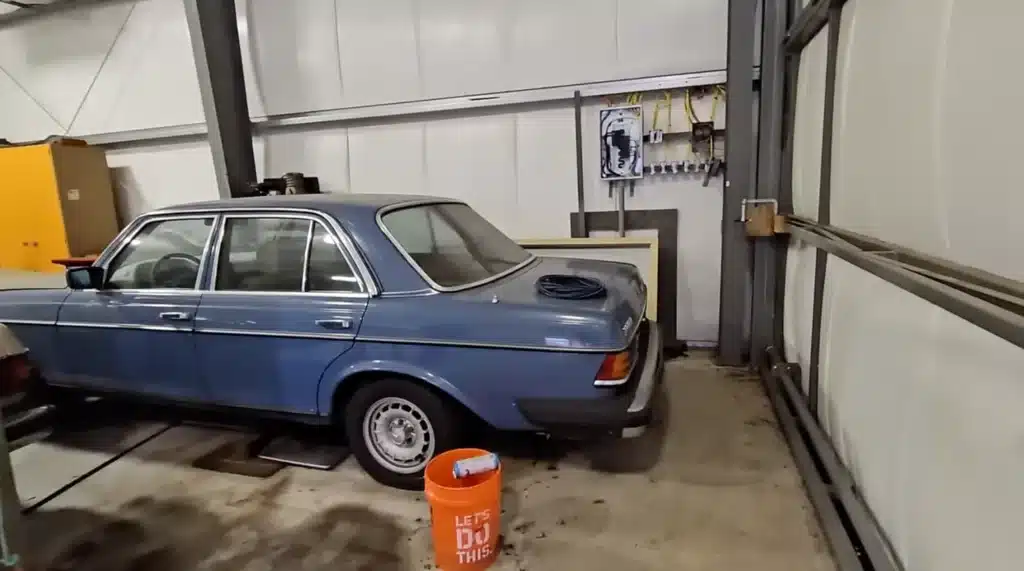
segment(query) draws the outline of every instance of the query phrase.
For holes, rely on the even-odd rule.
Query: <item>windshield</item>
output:
[[[488,279],[516,267],[531,258],[531,254],[522,248],[466,205],[449,203],[417,206],[392,211],[382,216],[382,223],[403,251],[409,256],[420,271],[437,285],[446,288],[463,286]]]

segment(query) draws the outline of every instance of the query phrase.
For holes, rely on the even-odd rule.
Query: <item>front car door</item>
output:
[[[331,226],[325,218],[309,214],[286,213],[226,214],[220,231],[209,291],[205,292],[197,314],[196,336],[199,362],[214,404],[302,415],[316,415],[318,387],[323,371],[352,347],[369,298],[363,280],[355,274],[348,249],[340,239],[340,229]]]
[[[60,352],[57,383],[182,400],[197,400],[205,396],[197,364],[192,330],[201,295],[200,287],[217,215],[169,215],[140,219],[112,252],[101,257],[95,264],[106,269],[103,289],[73,291],[64,302],[57,319],[57,346]]]

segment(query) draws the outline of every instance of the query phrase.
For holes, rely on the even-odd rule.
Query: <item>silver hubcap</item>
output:
[[[386,397],[377,401],[370,406],[363,420],[363,437],[371,454],[377,462],[396,473],[409,474],[422,470],[433,454],[435,447],[435,439],[432,427],[425,413],[410,401],[396,397]]]

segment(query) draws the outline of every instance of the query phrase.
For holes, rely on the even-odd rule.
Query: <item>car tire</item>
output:
[[[413,382],[399,379],[384,379],[359,387],[349,400],[344,409],[344,424],[350,448],[363,469],[376,481],[387,486],[409,490],[422,490],[424,486],[423,474],[427,461],[437,454],[456,447],[459,424],[458,411],[433,391]]]

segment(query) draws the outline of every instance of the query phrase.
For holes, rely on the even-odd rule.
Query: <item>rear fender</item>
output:
[[[483,408],[472,399],[446,379],[427,370],[404,362],[392,361],[373,360],[354,363],[347,366],[339,372],[330,376],[333,380],[326,378],[321,381],[318,397],[318,409],[321,416],[328,416],[332,414],[334,395],[348,382],[358,382],[351,379],[365,373],[389,374],[414,378],[442,392],[457,401],[479,417],[486,419]]]

